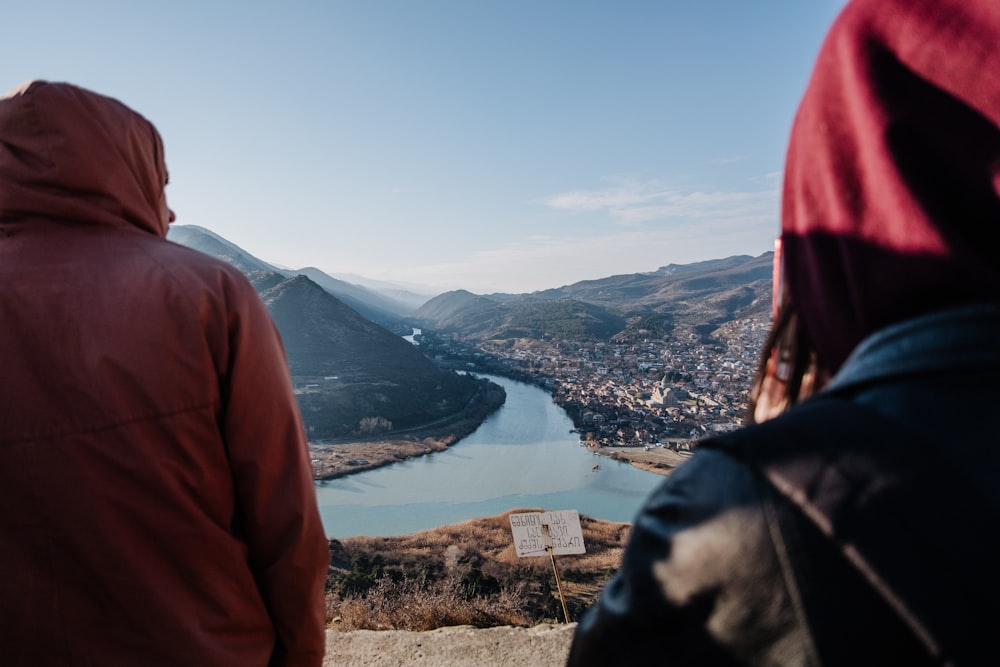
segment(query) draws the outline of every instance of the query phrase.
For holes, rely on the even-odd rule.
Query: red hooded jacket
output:
[[[163,196],[167,177],[161,140],[152,124],[117,101],[67,84],[34,82],[0,100],[0,415],[0,649],[0,661],[7,665],[320,665],[324,647],[323,585],[329,553],[317,509],[308,452],[279,336],[267,312],[248,281],[232,267],[164,239],[171,216]]]

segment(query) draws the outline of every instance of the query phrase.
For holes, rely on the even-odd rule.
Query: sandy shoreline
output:
[[[443,436],[418,438],[414,437],[402,437],[391,439],[329,444],[310,443],[310,450],[314,472],[314,478],[318,481],[333,479],[365,471],[443,450],[462,439],[453,434]]]
[[[627,462],[638,468],[666,476],[672,473],[674,469],[689,459],[692,454],[687,451],[677,452],[665,447],[652,447],[647,450],[642,447],[598,447],[590,450],[596,453],[618,460]]]
[[[333,479],[399,462],[443,450],[460,441],[463,436],[453,433],[422,436],[410,435],[391,439],[333,443],[310,443],[310,450],[313,462],[314,476],[317,481]],[[668,475],[691,456],[690,452],[676,452],[667,448],[653,447],[647,450],[641,447],[597,447],[590,450],[595,453],[629,463],[638,468],[662,475]]]

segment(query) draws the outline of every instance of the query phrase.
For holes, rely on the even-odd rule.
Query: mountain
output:
[[[168,229],[167,239],[225,261],[233,265],[245,274],[255,271],[262,271],[281,274],[279,269],[253,256],[231,242],[204,228],[194,225],[171,225]]]
[[[611,276],[527,294],[477,295],[461,289],[438,295],[411,312],[401,302],[368,287],[342,281],[313,268],[297,270],[278,269],[206,230],[191,226],[173,227],[168,237],[233,263],[244,272],[264,299],[284,339],[303,414],[314,438],[344,436],[358,432],[363,419],[403,429],[443,417],[479,393],[472,378],[443,371],[399,335],[412,326],[452,335],[473,343],[489,340],[535,339],[626,342],[691,333],[707,337],[719,326],[735,319],[770,313],[773,252],[756,256],[742,255],[682,265],[670,264],[651,272]]]
[[[727,321],[767,311],[770,307],[773,252],[755,257],[744,255],[686,265],[667,265],[654,272],[619,275],[521,295],[497,294],[481,296],[461,290],[445,293],[429,301],[413,313],[414,321],[428,330],[438,329],[473,340],[550,337],[571,340],[626,340],[653,335],[668,336],[680,325],[696,331],[708,332]]]
[[[426,287],[413,287],[393,282],[372,279],[355,274],[345,273],[334,273],[329,275],[340,280],[367,288],[393,299],[402,304],[412,311],[419,307],[435,295],[445,290],[432,290]]]
[[[624,328],[625,322],[621,317],[605,308],[574,299],[547,299],[530,296],[513,297],[479,296],[460,290],[439,295],[417,310],[414,315],[418,322],[428,328],[440,329],[467,339],[522,338],[540,338],[552,337],[575,340],[600,340],[608,338]]]
[[[413,295],[398,297],[399,290],[394,288],[385,292],[335,278],[314,267],[295,269],[279,268],[255,257],[231,242],[205,228],[195,225],[175,225],[168,228],[168,239],[228,262],[246,274],[256,271],[263,271],[277,274],[287,278],[296,275],[305,275],[328,292],[367,318],[394,330],[401,327],[404,318],[414,310],[416,301],[427,301]]]
[[[321,376],[338,375],[342,381],[380,381],[386,376],[396,374],[405,376],[426,374],[436,370],[434,364],[405,340],[359,314],[304,275],[295,275],[260,291],[260,295],[281,333],[293,376]],[[365,354],[357,354],[362,348]]]
[[[363,419],[381,419],[394,430],[406,429],[447,417],[463,409],[479,389],[479,380],[440,369],[412,344],[361,316],[305,276],[299,275],[282,281],[260,293],[282,335],[304,420],[312,437],[335,437],[357,432]]]
[[[757,258],[745,255],[739,255],[726,258],[702,261],[682,265],[672,264],[660,268],[654,273],[658,275],[668,276],[680,274],[686,274],[717,271],[724,271],[731,268],[738,268]],[[766,257],[773,258],[773,252],[762,254],[760,257]]]
[[[772,274],[773,252],[768,252],[756,257],[744,255],[686,265],[667,265],[654,272],[614,276],[598,280],[583,281],[567,286],[535,293],[539,297],[552,299],[573,298],[624,310],[635,310],[650,307],[656,309],[674,303],[715,296],[725,291],[759,285],[764,280],[769,291]]]
[[[300,275],[305,276],[365,317],[390,328],[398,328],[402,319],[412,311],[413,307],[401,301],[368,288],[337,279],[314,267],[307,268],[286,272],[286,275]]]
[[[305,275],[282,272],[206,230],[182,228],[169,239],[224,259],[241,270],[255,287],[281,334],[302,417],[311,440],[366,435],[375,431],[402,430],[446,419],[485,399],[487,381],[441,369],[412,344],[365,317]]]
[[[486,296],[476,295],[465,290],[455,290],[438,296],[431,299],[415,312],[414,316],[423,321],[430,321],[446,328],[455,326],[461,318],[470,316],[484,322],[488,322],[501,315],[501,305],[496,299]]]

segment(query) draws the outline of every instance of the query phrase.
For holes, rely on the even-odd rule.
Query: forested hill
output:
[[[306,276],[292,273],[290,277],[214,235],[186,235],[179,236],[179,242],[198,240],[195,248],[231,263],[247,275],[270,312],[283,340],[304,423],[312,439],[345,438],[360,435],[372,435],[373,424],[380,431],[396,431],[438,421],[462,411],[482,395],[483,381],[441,369],[428,359],[418,348],[362,315]]]

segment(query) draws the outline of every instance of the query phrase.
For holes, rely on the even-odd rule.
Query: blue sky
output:
[[[536,0],[370,0],[314,2],[213,1],[187,2],[4,0],[0,59],[0,89],[36,78],[72,82],[120,99],[150,119],[163,134],[171,180],[167,196],[180,224],[201,224],[270,263],[426,286],[432,291],[462,287],[474,292],[528,292],[616,274],[651,271],[663,265],[769,251],[778,230],[780,176],[790,124],[822,39],[844,0]]]

